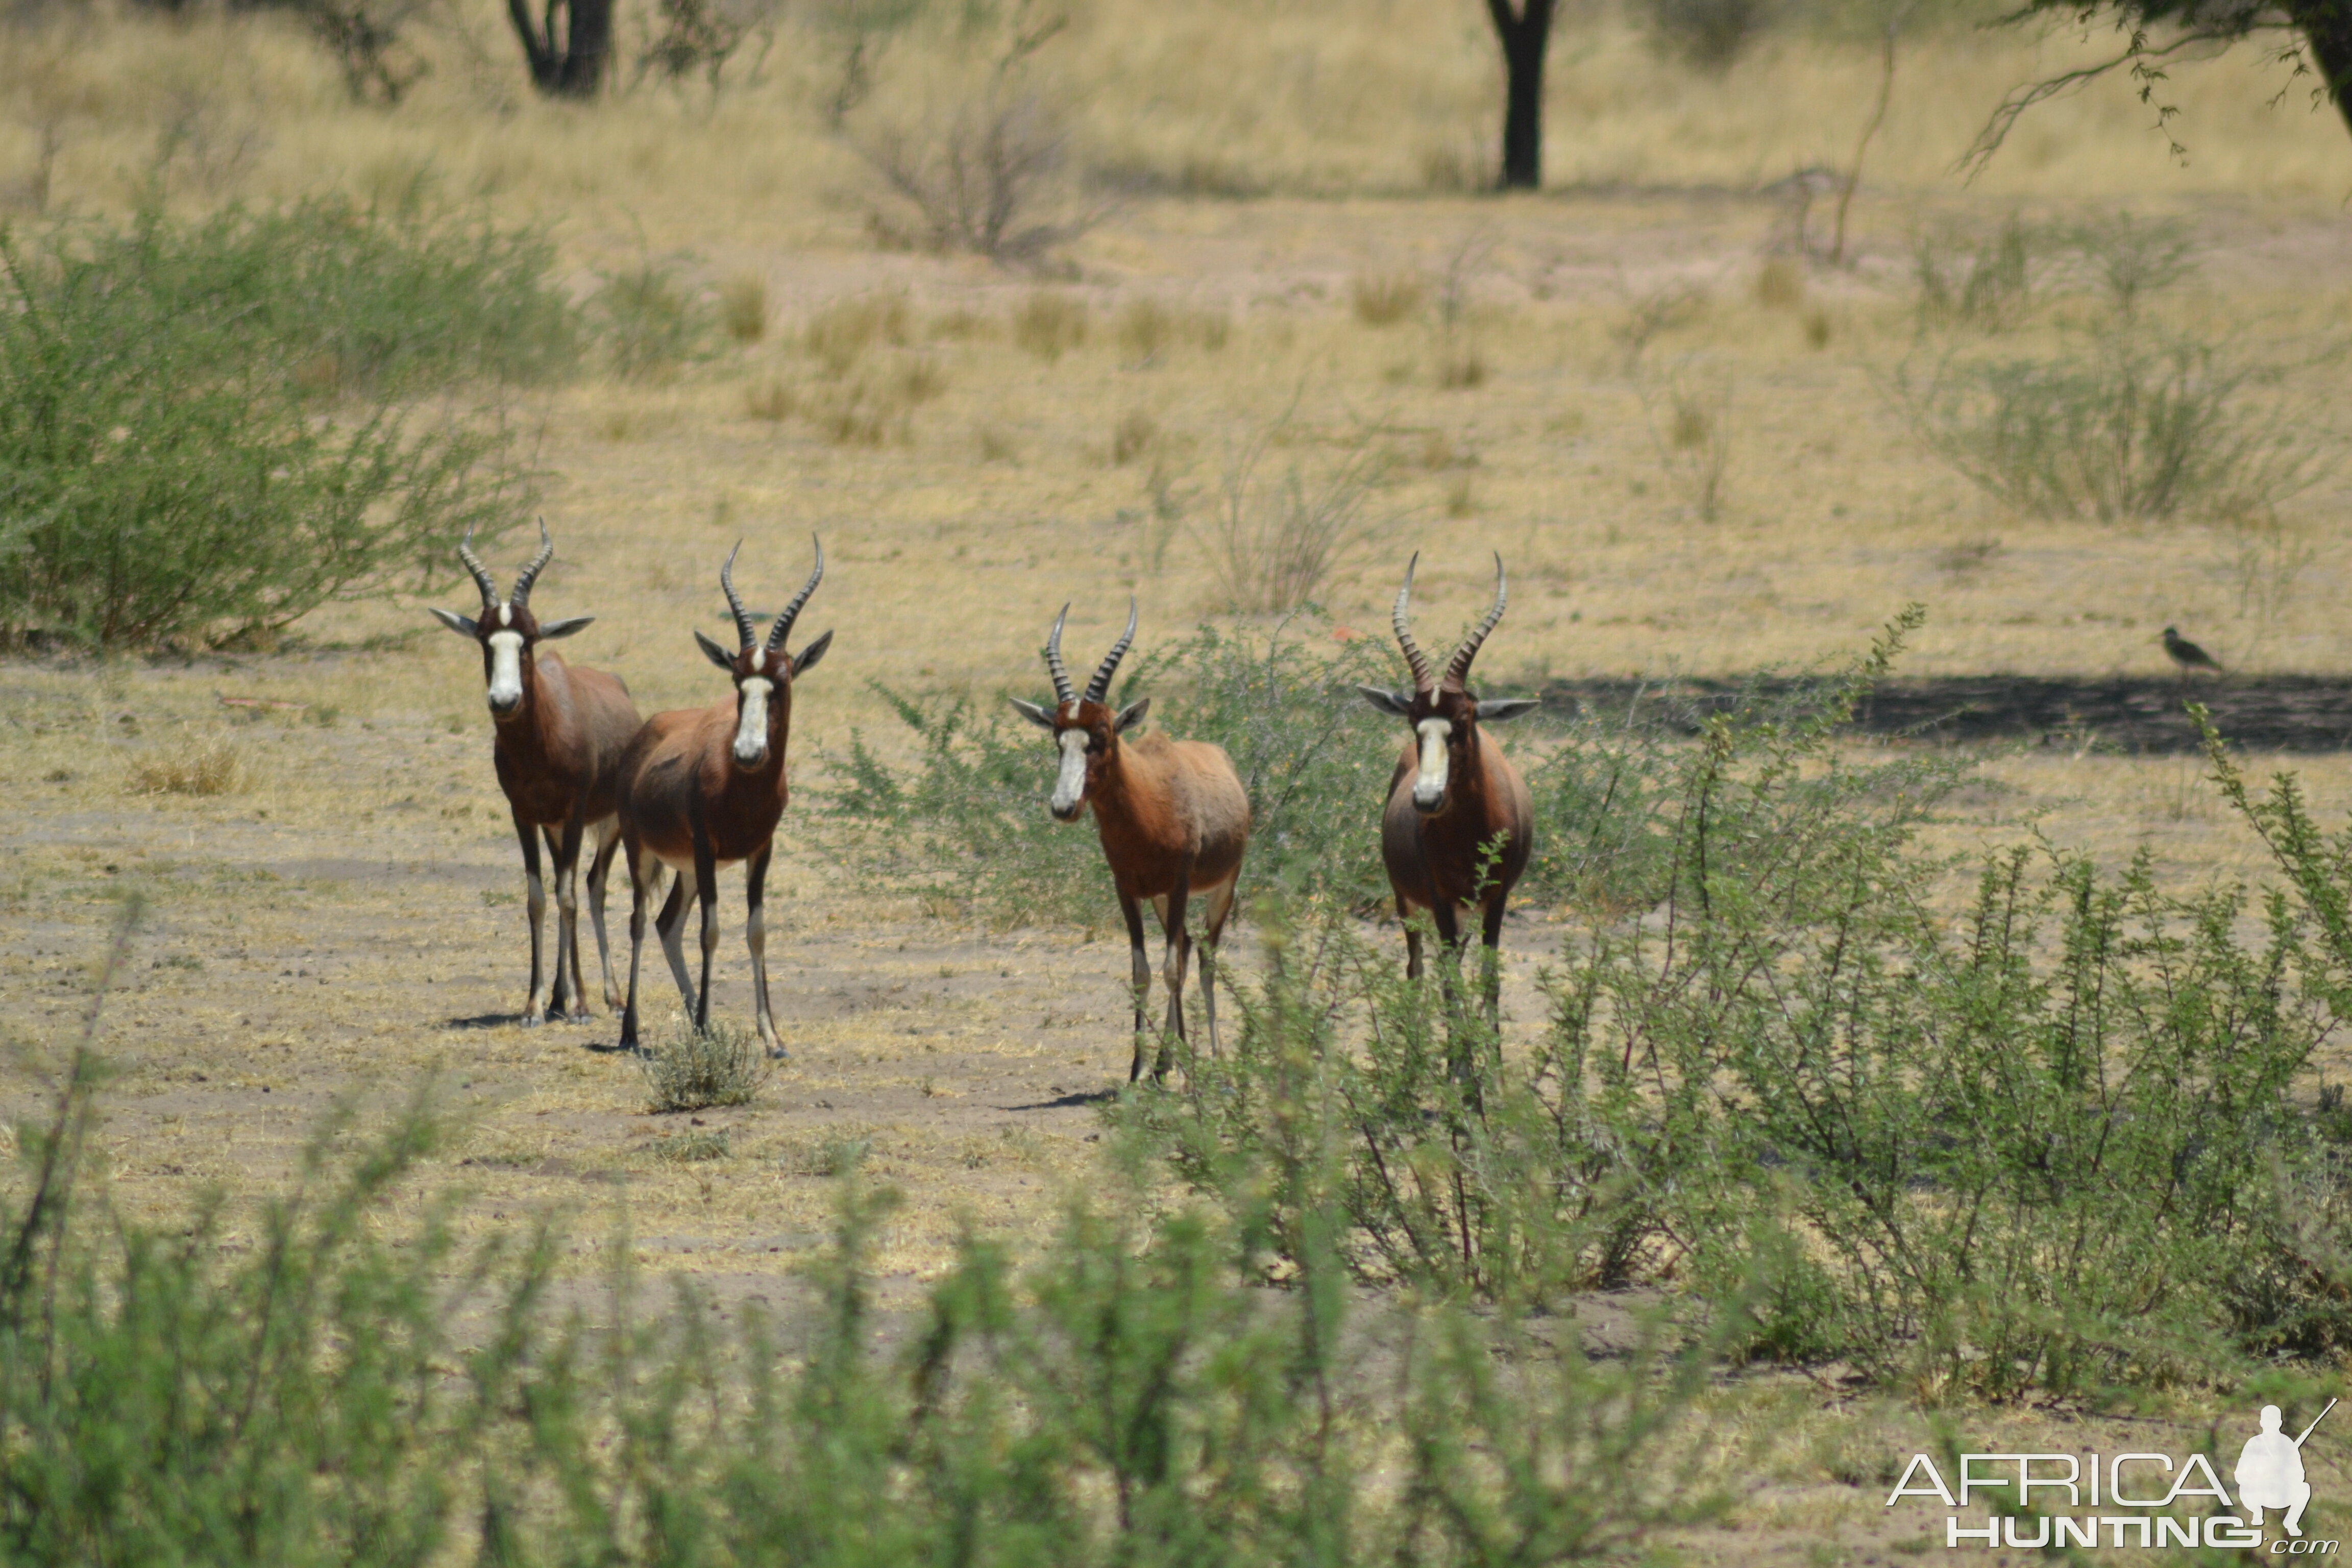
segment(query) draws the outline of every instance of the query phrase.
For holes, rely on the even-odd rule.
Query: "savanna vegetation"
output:
[[[2002,116],[2005,95],[2101,63],[2100,39],[1957,8],[1714,0],[1437,6],[629,3],[305,0],[277,7],[22,6],[1,22],[0,777],[13,802],[0,892],[14,1171],[0,1194],[0,1556],[44,1563],[1822,1562],[1930,1544],[1877,1505],[1912,1450],[2193,1446],[2255,1395],[2316,1411],[2352,1338],[2352,1142],[2339,1026],[2352,994],[2343,759],[2131,758],[2074,731],[1984,753],[1859,739],[1843,722],[1891,674],[2167,671],[2156,628],[2178,621],[2240,672],[2341,673],[2344,217],[2352,142],[2284,63],[2143,8],[2138,63]],[[767,916],[786,1061],[746,1033],[731,879],[713,1030],[655,1016],[642,1058],[611,1052],[610,1020],[522,1029],[513,843],[487,763],[479,670],[425,631],[464,531],[499,562],[543,511],[559,544],[536,603],[598,621],[566,655],[625,675],[644,711],[719,699],[689,634],[713,625],[717,562],[772,612],[817,531],[834,566],[803,625],[839,641],[795,697],[791,805]],[[1073,649],[1107,644],[1134,592],[1145,628],[1113,696],[1230,753],[1254,807],[1223,1050],[1126,1093],[1126,964],[1094,835],[1047,820],[1051,756],[1003,700],[1044,692],[1036,648],[1066,599]],[[1553,710],[1498,732],[1529,779],[1539,835],[1485,1014],[1455,961],[1407,983],[1374,830],[1404,733],[1356,690],[1399,680],[1388,605],[1410,554],[1429,645],[1483,611],[1500,552],[1512,599],[1478,668],[1488,696],[1598,672],[1659,682],[1620,711]],[[1673,675],[1811,671],[1717,711],[1679,707]]]

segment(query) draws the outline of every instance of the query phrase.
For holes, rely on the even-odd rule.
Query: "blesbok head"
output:
[[[738,626],[740,648],[732,653],[698,629],[694,637],[710,661],[730,674],[737,689],[738,721],[730,755],[739,770],[757,773],[770,759],[772,735],[789,723],[792,681],[819,663],[831,644],[831,629],[803,647],[796,657],[787,654],[784,644],[801,610],[820,584],[824,565],[821,544],[813,534],[816,563],[805,584],[773,621],[763,640],[732,583],[731,569],[741,542],[731,551],[720,573],[720,583]]]
[[[1412,691],[1360,685],[1359,691],[1377,709],[1406,720],[1418,740],[1419,763],[1412,794],[1413,808],[1426,816],[1444,810],[1451,779],[1475,756],[1479,721],[1502,722],[1539,707],[1538,699],[1479,699],[1465,686],[1471,667],[1482,643],[1502,618],[1507,599],[1503,563],[1497,552],[1496,595],[1492,609],[1454,651],[1440,676],[1412,637],[1408,611],[1417,552],[1412,560],[1392,608],[1392,626],[1415,681]]]
[[[1023,716],[1055,735],[1060,763],[1049,806],[1055,819],[1074,822],[1083,811],[1089,785],[1113,754],[1117,736],[1142,720],[1150,707],[1148,696],[1116,712],[1105,703],[1118,666],[1131,645],[1137,627],[1136,602],[1131,595],[1128,624],[1080,695],[1064,665],[1060,644],[1069,605],[1062,606],[1043,653],[1055,689],[1056,704],[1052,710],[1016,698],[1009,700]]]
[[[474,579],[482,596],[479,619],[435,607],[430,612],[452,631],[478,642],[483,655],[488,708],[501,721],[520,714],[526,703],[526,672],[535,667],[530,649],[538,642],[571,636],[590,625],[596,617],[586,616],[541,623],[529,608],[529,596],[534,581],[551,559],[553,547],[543,520],[540,521],[541,552],[517,575],[510,595],[502,599],[488,569],[471,549],[471,528],[458,547],[459,557]]]

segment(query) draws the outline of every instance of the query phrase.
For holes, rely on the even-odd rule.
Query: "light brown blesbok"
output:
[[[540,552],[517,576],[509,597],[500,599],[490,574],[472,550],[470,530],[457,551],[481,594],[478,619],[436,608],[432,612],[445,626],[479,644],[494,724],[493,763],[522,849],[531,942],[531,980],[523,1023],[536,1026],[550,1013],[589,1016],[579,957],[577,864],[583,837],[593,831],[597,838],[589,878],[591,911],[608,1006],[620,1003],[610,962],[604,912],[606,882],[614,845],[615,784],[621,757],[642,721],[623,681],[603,671],[572,665],[540,644],[575,634],[592,623],[593,616],[542,622],[528,607],[531,587],[554,549],[542,521]],[[551,859],[559,912],[551,989],[542,962],[541,930],[545,903],[540,840],[543,837]]]
[[[763,882],[772,858],[773,835],[788,799],[785,761],[794,681],[818,663],[832,642],[830,630],[791,657],[783,646],[797,616],[822,580],[824,558],[818,543],[814,572],[761,639],[732,582],[731,570],[740,542],[723,565],[719,580],[739,629],[739,649],[732,654],[698,630],[694,636],[708,658],[730,675],[734,697],[709,708],[661,712],[646,721],[627,752],[621,767],[620,825],[633,886],[629,978],[620,1045],[638,1045],[638,985],[646,908],[665,863],[677,870],[677,879],[656,922],[667,957],[698,1031],[708,1029],[713,957],[718,942],[717,875],[719,866],[747,861],[747,933],[759,1036],[772,1055],[785,1054],[772,1021],[764,957]],[[680,932],[686,903],[699,896],[701,972],[698,989],[688,977]]]
[[[1359,687],[1372,706],[1406,720],[1414,733],[1398,759],[1382,817],[1382,855],[1401,920],[1406,922],[1409,975],[1417,979],[1423,971],[1422,937],[1412,919],[1415,910],[1428,910],[1439,937],[1451,950],[1461,948],[1460,912],[1467,906],[1481,910],[1483,944],[1497,951],[1507,899],[1528,862],[1532,846],[1532,805],[1525,782],[1481,722],[1501,722],[1539,707],[1536,699],[1479,699],[1465,687],[1472,662],[1506,610],[1506,578],[1498,553],[1494,606],[1451,656],[1441,677],[1412,637],[1408,612],[1416,553],[1392,607],[1392,626],[1413,678],[1412,691]],[[1497,978],[1490,973],[1488,1003],[1498,1005]]]
[[[1129,1083],[1141,1076],[1150,973],[1140,905],[1151,902],[1168,941],[1163,975],[1169,993],[1168,1013],[1153,1077],[1163,1079],[1171,1067],[1171,1037],[1183,1037],[1182,992],[1192,943],[1188,929],[1189,900],[1197,894],[1209,900],[1201,942],[1201,984],[1212,1053],[1218,1051],[1213,973],[1215,953],[1233,900],[1252,821],[1247,795],[1224,750],[1209,742],[1174,741],[1160,733],[1123,738],[1149,711],[1148,696],[1115,713],[1106,703],[1113,676],[1136,635],[1136,610],[1132,598],[1127,626],[1080,695],[1063,664],[1060,643],[1068,606],[1058,616],[1043,654],[1057,696],[1053,710],[1014,698],[1013,707],[1055,737],[1061,760],[1049,806],[1055,819],[1070,823],[1090,805],[1131,942],[1135,1040]]]

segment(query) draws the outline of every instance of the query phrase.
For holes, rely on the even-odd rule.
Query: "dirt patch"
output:
[[[2042,678],[1992,675],[1889,682],[1876,689],[1854,714],[1854,727],[1869,732],[1959,742],[2024,741],[2037,744],[2143,754],[2193,752],[2200,748],[2200,733],[2186,711],[2189,701],[2202,703],[2231,746],[2247,751],[2311,753],[2352,750],[2352,680],[2320,676],[2283,676],[2194,681],[2146,678]],[[1663,681],[1594,679],[1554,682],[1541,692],[1549,711],[1561,715],[1625,717],[1693,733],[1709,718],[1748,703],[1772,704],[1799,698],[1818,684],[1773,677],[1747,680],[1692,679]]]

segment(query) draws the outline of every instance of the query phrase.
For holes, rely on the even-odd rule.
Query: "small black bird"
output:
[[[2185,676],[2189,670],[2200,668],[2221,671],[2221,666],[2198,645],[2181,637],[2175,626],[2167,626],[2161,635],[2161,642],[2167,654]]]

